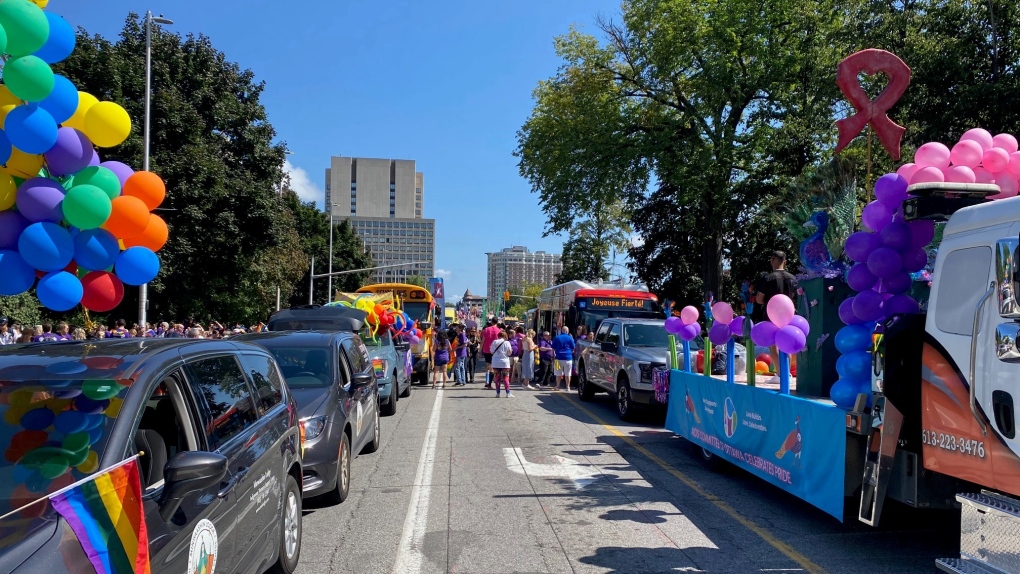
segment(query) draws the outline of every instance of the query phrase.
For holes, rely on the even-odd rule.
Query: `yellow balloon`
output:
[[[10,393],[8,400],[11,407],[26,407],[31,404],[34,393],[31,389],[18,389]]]
[[[18,105],[22,103],[22,101],[11,93],[9,89],[6,85],[0,85],[0,106],[14,105]]]
[[[11,176],[5,173],[0,173],[0,211],[9,209],[15,204],[17,187]]]
[[[68,408],[73,401],[70,399],[66,399],[52,398],[47,401],[46,407],[53,411],[55,415],[62,412]]]
[[[85,128],[84,132],[94,144],[100,147],[114,147],[125,141],[131,132],[131,120],[126,111],[119,104],[104,101],[95,104],[85,113]]]
[[[35,155],[27,154],[17,148],[13,148],[12,154],[6,165],[6,171],[9,175],[25,179],[34,177],[38,174],[44,163],[44,159],[42,155]]]
[[[110,399],[110,403],[106,410],[105,409],[105,414],[110,418],[117,418],[122,407],[123,403],[123,399],[116,397]]]
[[[9,425],[15,426],[20,424],[20,420],[25,413],[30,409],[25,406],[12,406],[8,408],[4,414],[4,421]]]
[[[33,4],[37,5],[39,8],[44,9],[47,7],[48,3],[49,0],[30,0]]]
[[[86,92],[78,91],[79,101],[78,106],[73,116],[62,124],[64,127],[71,127],[80,131],[85,132],[85,118],[86,114],[92,106],[98,103],[98,99]]]
[[[94,472],[98,469],[98,454],[94,451],[89,451],[84,462],[76,467],[81,473],[86,474]]]
[[[121,251],[127,250],[123,239],[118,239],[118,245]]]
[[[20,104],[4,104],[0,106],[0,126],[4,125],[7,115],[11,111]]]

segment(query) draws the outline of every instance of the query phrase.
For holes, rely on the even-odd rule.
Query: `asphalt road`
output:
[[[689,572],[734,573],[765,572],[895,573],[934,572],[934,558],[958,555],[958,518],[952,513],[888,509],[878,531],[850,520],[842,524],[805,503],[734,467],[706,469],[684,440],[661,428],[661,417],[648,416],[636,423],[620,423],[609,397],[601,394],[591,403],[581,403],[575,394],[515,390],[515,398],[498,398],[477,384],[438,391],[415,386],[410,397],[399,401],[397,415],[382,419],[382,449],[353,460],[351,494],[346,502],[332,507],[307,501],[299,573],[440,572],[483,573],[522,572]]]

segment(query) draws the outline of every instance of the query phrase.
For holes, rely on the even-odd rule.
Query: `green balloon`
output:
[[[75,453],[84,449],[87,452],[90,445],[90,438],[88,432],[81,431],[69,434],[64,437],[61,444],[62,448],[72,453]]]
[[[76,451],[68,460],[70,466],[77,466],[85,462],[87,458],[90,451],[89,446],[79,451]]]
[[[67,192],[62,203],[62,209],[65,217],[72,226],[84,230],[97,228],[104,224],[111,214],[112,206],[109,196],[101,189],[93,185],[78,185],[73,187]]]
[[[99,166],[90,166],[81,170],[70,179],[65,188],[69,189],[78,185],[93,185],[103,190],[111,200],[121,195],[121,186],[120,181],[116,174],[107,168]]]
[[[87,397],[95,401],[99,401],[111,398],[117,396],[124,387],[112,380],[87,380],[82,385],[82,393]]]
[[[10,60],[4,65],[2,77],[4,82],[10,90],[12,94],[21,99],[30,102],[39,102],[47,98],[53,90],[54,84],[54,75],[49,65],[41,59],[31,54]],[[1,7],[7,0],[2,0],[0,4]]]
[[[22,56],[34,53],[44,45],[48,38],[50,31],[49,21],[42,9],[27,0],[1,0],[0,5],[0,24],[5,32],[6,46],[3,51],[14,57]]]
[[[44,478],[52,480],[64,475],[69,469],[69,462],[66,456],[60,455],[55,455],[44,461],[39,467],[38,471]]]
[[[8,37],[5,29],[0,25],[0,52],[7,52]]]

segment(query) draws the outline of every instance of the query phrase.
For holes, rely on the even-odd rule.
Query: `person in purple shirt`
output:
[[[549,385],[552,375],[555,352],[551,344],[552,339],[550,331],[544,331],[538,344],[539,360],[539,372],[535,383],[536,385],[545,386]]]
[[[454,375],[457,381],[454,386],[466,386],[466,368],[468,345],[468,340],[463,325],[458,324],[456,327],[457,332],[455,358]]]
[[[52,323],[44,323],[42,326],[42,333],[33,337],[31,342],[56,342],[62,339],[52,332]]]
[[[107,338],[131,338],[131,334],[126,327],[126,322],[122,319],[118,319],[115,324],[115,328],[107,333]]]
[[[60,341],[68,341],[73,340],[68,323],[62,321],[58,324],[57,329],[57,335]]]

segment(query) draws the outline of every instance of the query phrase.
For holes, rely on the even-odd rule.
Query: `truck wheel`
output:
[[[392,381],[392,387],[389,401],[386,404],[382,406],[382,414],[385,416],[391,416],[396,414],[397,410],[397,404],[399,397],[399,391],[397,378],[395,372]]]
[[[407,384],[407,388],[402,392],[398,395],[402,398],[405,398],[410,397],[411,391],[412,381],[408,379]]]
[[[293,574],[297,568],[300,555],[302,532],[302,500],[300,490],[294,477],[288,474],[285,483],[283,512],[281,518],[281,532],[277,561],[269,570],[274,573],[285,574]]]
[[[621,375],[618,381],[617,386],[616,401],[618,414],[621,420],[627,421],[632,420],[634,408],[631,397],[631,392],[628,379],[625,375]]]
[[[587,402],[592,400],[594,396],[594,390],[587,378],[586,373],[586,368],[583,362],[578,367],[578,385],[577,387],[580,400]]]

